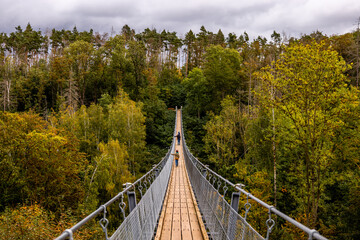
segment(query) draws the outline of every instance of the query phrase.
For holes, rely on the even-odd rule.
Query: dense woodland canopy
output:
[[[288,38],[274,31],[270,40],[260,36],[251,40],[246,32],[238,36],[232,32],[226,36],[219,30],[216,34],[203,27],[197,33],[190,30],[182,39],[174,32],[146,29],[138,34],[126,24],[119,33],[101,34],[90,31],[67,30],[35,31],[29,23],[24,30],[19,26],[10,34],[0,33],[0,238],[13,239],[48,239],[62,232],[122,190],[122,183],[133,181],[147,171],[164,156],[172,139],[174,112],[167,109],[184,105],[184,121],[186,138],[193,153],[223,176],[236,183],[244,183],[250,192],[311,228],[317,229],[324,235],[332,239],[360,239],[360,159],[359,59],[360,37],[359,30],[341,35],[327,36],[318,31],[296,38]],[[277,219],[276,228],[272,235],[276,239],[308,239],[302,232]],[[261,233],[265,232],[266,211],[256,207],[247,219]],[[101,236],[101,230],[95,222],[78,232],[77,239],[87,239]]]

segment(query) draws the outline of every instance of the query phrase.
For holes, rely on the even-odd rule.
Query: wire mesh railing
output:
[[[213,239],[220,240],[224,239],[228,240],[238,239],[242,240],[247,239],[261,240],[264,239],[261,235],[252,228],[251,225],[246,222],[246,217],[244,218],[238,214],[235,201],[232,206],[224,199],[228,188],[227,184],[222,185],[216,178],[212,177],[206,172],[206,168],[201,168],[198,166],[200,162],[192,155],[186,145],[185,139],[183,133],[183,140],[185,164],[186,165],[190,181],[197,200],[201,212],[210,236]],[[223,194],[220,193],[222,190]]]
[[[79,229],[97,216],[103,214],[99,222],[99,224],[104,233],[104,239],[108,240],[123,239],[135,239],[133,240],[152,239],[156,228],[158,218],[160,214],[171,172],[173,157],[171,154],[175,148],[175,142],[174,137],[171,146],[165,157],[148,172],[136,181],[133,183],[126,184],[125,189],[114,197],[71,228],[64,231],[56,240],[73,239],[73,233]],[[118,202],[119,209],[124,219],[116,231],[112,235],[110,238],[108,235],[108,228],[109,221],[107,217],[107,208],[116,202]],[[176,119],[175,117],[174,135],[176,132]],[[140,196],[136,196],[134,192],[138,192]],[[126,209],[128,209],[128,215],[126,215]],[[136,199],[140,199],[138,203]]]
[[[164,167],[157,178],[153,182],[140,201],[133,210],[126,218],[120,226],[115,232],[110,239],[112,240],[119,239],[150,239],[153,237],[158,218],[160,214],[161,209],[166,192],[167,187],[172,166],[172,161],[167,161]],[[173,152],[174,145],[173,143],[172,148]]]
[[[210,169],[191,154],[186,144],[184,134],[182,134],[185,161],[190,181],[206,226],[212,239],[220,240],[224,239],[228,240],[239,239],[264,239],[268,240],[276,222],[272,216],[273,213],[308,234],[309,240],[315,239],[324,240],[328,240],[315,230],[307,227],[281,212],[274,207],[264,202],[243,189],[243,185],[239,184],[234,184],[229,181]],[[251,199],[263,207],[267,209],[268,217],[264,224],[267,230],[265,238],[252,228],[247,219],[251,206],[249,199]],[[238,212],[240,196],[241,193],[245,195],[247,200],[244,206],[244,213],[242,217]],[[232,195],[230,204],[226,201],[225,196],[229,188],[235,189]],[[182,132],[184,133],[182,124]]]

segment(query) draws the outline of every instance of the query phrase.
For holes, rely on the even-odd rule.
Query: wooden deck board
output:
[[[180,155],[179,164],[177,168],[173,162],[172,173],[165,200],[164,205],[159,222],[158,230],[155,237],[156,240],[162,239],[167,240],[195,240],[208,239],[207,233],[203,231],[205,228],[200,216],[194,197],[187,174],[184,159],[183,151],[181,142],[181,145],[176,145],[176,150],[178,150]],[[180,117],[178,113],[177,126],[177,132],[181,132],[181,126]]]

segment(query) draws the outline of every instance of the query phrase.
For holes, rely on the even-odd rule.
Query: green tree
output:
[[[159,98],[160,90],[157,86],[157,79],[152,70],[153,69],[148,69],[145,73],[146,77],[150,83],[146,90],[145,94],[144,105],[143,110],[146,117],[146,140],[147,144],[154,144],[158,145],[162,147],[168,147],[167,135],[168,131],[165,127],[167,123],[166,122],[165,112],[167,108],[166,104]],[[170,132],[170,136],[174,133]]]
[[[42,115],[46,116],[48,112],[48,108],[46,92],[48,84],[48,74],[47,65],[45,61],[39,61],[37,64],[30,67],[26,76],[20,76],[18,80],[16,85],[17,99],[17,110],[22,111],[26,110],[33,109],[37,112],[42,114]]]
[[[220,28],[218,32],[215,36],[214,43],[214,45],[219,45],[223,47],[225,47],[225,37]]]
[[[347,113],[358,104],[357,93],[354,89],[346,87],[348,81],[343,73],[349,68],[336,52],[326,47],[323,43],[314,42],[310,45],[295,44],[285,50],[285,52],[273,67],[266,67],[257,75],[262,81],[262,91],[257,95],[263,107],[267,109],[273,108],[280,113],[278,117],[286,118],[288,122],[280,131],[286,132],[289,143],[289,150],[298,148],[299,159],[296,163],[299,170],[304,178],[301,184],[300,204],[306,215],[307,225],[313,228],[318,224],[318,213],[324,191],[327,170],[332,161],[334,143],[332,137],[338,129],[344,128],[344,121],[340,116]]]
[[[186,54],[185,71],[185,77],[187,77],[187,74],[192,70],[195,65],[193,58],[194,58],[194,47],[196,38],[194,33],[193,33],[191,29],[188,33],[186,33],[184,41]]]
[[[12,51],[13,55],[18,63],[18,60],[23,65],[27,66],[31,64],[35,58],[36,54],[40,53],[45,42],[45,37],[42,36],[41,31],[34,31],[29,23],[28,23],[25,30],[22,30],[21,26],[15,27],[16,31],[11,33],[7,40],[7,44]],[[26,71],[26,68],[23,68],[24,72]],[[42,49],[45,51],[48,49]]]
[[[182,83],[184,85],[186,92],[186,107],[193,115],[197,115],[198,119],[199,117],[205,114],[206,107],[205,106],[209,104],[211,100],[209,92],[209,87],[205,77],[201,69],[195,67],[184,80]]]
[[[85,93],[86,87],[88,83],[88,79],[93,57],[94,49],[92,44],[82,40],[79,40],[69,45],[69,47],[65,49],[65,53],[71,64],[71,69],[70,78],[68,81],[67,91],[68,95],[68,99],[74,99],[78,98],[80,105],[86,104]],[[74,102],[72,106],[77,106]]]
[[[75,129],[74,133],[80,141],[81,149],[83,152],[87,153],[89,159],[97,155],[100,142],[108,142],[108,132],[106,120],[107,120],[107,116],[105,115],[101,106],[93,104],[91,104],[88,108],[84,105],[76,112],[74,117]]]
[[[206,79],[210,94],[212,97],[212,101],[207,107],[219,113],[220,102],[224,99],[226,95],[233,95],[237,92],[235,91],[244,89],[241,72],[241,59],[240,55],[236,50],[232,49],[226,49],[220,46],[212,46],[207,49],[205,56],[205,60],[203,70],[204,75]]]
[[[235,106],[231,97],[227,97],[221,102],[222,109],[219,116],[210,115],[211,119],[207,122],[205,126],[206,134],[204,139],[206,151],[210,154],[209,159],[210,161],[215,162],[219,166],[229,165],[234,164],[239,155],[239,150],[237,142],[239,140],[237,136],[239,132],[238,125],[240,115],[237,107]]]
[[[126,89],[129,94],[131,98],[137,101],[139,100],[143,100],[142,92],[146,87],[148,83],[146,77],[145,79],[144,73],[146,69],[146,50],[142,42],[131,41],[129,44],[129,47],[127,55],[127,59],[129,63],[129,68],[125,76],[124,89]],[[129,81],[132,80],[134,81]]]
[[[70,60],[64,56],[54,56],[51,60],[49,64],[49,72],[47,88],[47,97],[49,108],[53,108],[56,111],[58,111],[62,102],[63,98],[66,97],[67,102],[68,106],[75,107],[75,103],[77,103],[77,92],[71,87],[74,85],[74,81],[70,77]]]
[[[239,42],[235,33],[229,33],[227,39],[226,37],[227,46],[232,49],[237,49],[238,47]]]

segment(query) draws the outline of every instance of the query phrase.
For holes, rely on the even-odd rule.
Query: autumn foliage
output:
[[[260,36],[251,40],[246,32],[238,36],[234,33],[210,32],[203,25],[197,33],[190,30],[181,38],[174,32],[149,29],[137,33],[126,24],[119,33],[103,34],[86,31],[53,29],[45,33],[34,30],[29,23],[24,30],[19,26],[10,34],[0,32],[0,238],[13,239],[50,239],[74,224],[122,190],[122,185],[140,177],[165,155],[173,138],[174,111],[168,110],[183,105],[183,119],[187,143],[193,154],[231,182],[246,184],[246,190],[311,228],[332,239],[359,239],[360,206],[360,161],[359,63],[360,35],[359,30],[341,35],[327,36],[318,31],[295,38],[273,32],[270,39]],[[306,235],[279,218],[275,218],[276,224],[271,239],[307,239]],[[255,229],[265,235],[267,211],[250,200],[252,206],[247,219]],[[98,223],[93,221],[76,233],[76,239],[94,239],[103,237]],[[109,208],[110,232],[117,228],[120,219],[115,208]],[[239,213],[243,214],[247,196],[241,196]]]

